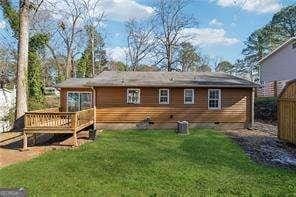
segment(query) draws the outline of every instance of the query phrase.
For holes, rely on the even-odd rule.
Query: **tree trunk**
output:
[[[66,79],[72,78],[71,77],[72,63],[72,54],[71,50],[68,50],[67,54],[66,67]]]
[[[170,46],[168,46],[167,57],[167,71],[171,72],[172,70],[172,60],[173,62],[172,57],[172,47]]]
[[[25,112],[27,112],[27,77],[28,61],[29,29],[29,18],[28,20],[29,12],[29,0],[21,0],[20,3],[20,30],[19,34],[18,53],[17,74],[17,78],[16,101],[16,120],[14,125],[14,129],[18,130],[22,129],[23,125],[23,120]]]
[[[91,55],[92,69],[92,77],[96,76],[95,75],[95,59],[94,55],[95,57],[94,52],[94,33],[92,33],[91,36]]]

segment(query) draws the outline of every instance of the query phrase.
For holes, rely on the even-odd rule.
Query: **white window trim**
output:
[[[195,98],[195,89],[184,89],[183,98],[184,96],[183,100],[184,98],[184,104],[194,104]],[[186,98],[185,92],[188,90],[191,90],[193,92],[192,97],[192,102],[186,102],[185,98]]]
[[[168,89],[162,88],[164,89],[159,89],[159,104],[169,104],[170,102],[170,90]],[[161,102],[161,91],[163,91],[163,90],[167,91],[167,102]]]
[[[68,112],[68,101],[69,93],[90,93],[91,95],[91,99],[92,107],[94,102],[93,99],[93,92],[89,91],[67,91],[66,106],[66,112]]]
[[[141,99],[141,89],[137,88],[127,88],[126,95],[126,103],[129,104],[140,104],[141,102],[140,103]],[[139,98],[138,102],[134,103],[129,103],[128,98],[128,94],[130,90],[135,90],[139,91]]]
[[[212,89],[208,89],[208,109],[211,110],[221,110],[221,89]],[[218,103],[218,107],[211,107],[209,106],[210,98],[210,91],[217,91],[218,90],[219,94]],[[213,100],[212,98],[211,100]]]

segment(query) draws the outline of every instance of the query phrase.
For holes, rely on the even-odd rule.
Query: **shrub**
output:
[[[254,109],[255,113],[255,120],[257,120],[270,123],[276,123],[277,121],[277,98],[275,97],[260,97],[255,99]]]

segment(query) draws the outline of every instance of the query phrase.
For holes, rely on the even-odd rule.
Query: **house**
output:
[[[52,87],[45,87],[44,90],[44,94],[46,95],[59,96],[59,92],[56,88]]]
[[[6,131],[9,130],[10,126],[8,122],[3,120],[7,114],[8,114],[10,109],[14,107],[15,103],[15,98],[16,94],[15,90],[9,90],[4,88],[0,88],[0,132]]]
[[[262,85],[259,95],[266,96],[278,96],[284,87],[286,83],[291,80],[296,78],[296,37],[293,37],[280,46],[265,57],[259,61],[260,67],[260,81]]]
[[[150,127],[155,128],[176,128],[176,122],[185,120],[189,122],[192,127],[206,126],[217,127],[227,126],[228,128],[247,127],[251,126],[253,119],[253,89],[256,85],[249,81],[223,73],[217,72],[215,73],[207,72],[127,72],[105,71],[94,78],[75,78],[69,79],[57,85],[57,87],[60,91],[60,111],[65,112],[81,111],[85,109],[94,107],[94,121],[97,128],[116,129],[138,128],[144,125],[148,122]]]

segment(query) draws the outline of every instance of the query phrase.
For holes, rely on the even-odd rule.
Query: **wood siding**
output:
[[[285,140],[292,143],[296,144],[296,80],[293,81],[287,84],[279,98],[278,105],[278,135],[279,139]]]
[[[190,122],[203,123],[212,123],[216,122],[225,123],[244,123],[249,124],[251,121],[251,103],[252,89],[234,88],[227,88],[221,89],[221,110],[208,110],[208,88],[195,88],[195,99],[194,104],[184,104],[184,88],[170,88],[170,104],[159,104],[159,88],[141,88],[141,93],[140,104],[126,104],[126,92],[127,88],[121,87],[103,87],[101,88],[96,88],[96,123],[138,123],[149,117],[156,123],[171,123],[182,120],[186,120]],[[92,91],[92,89],[82,88],[72,89],[62,89],[60,98],[61,110],[66,112],[67,106],[67,91]]]
[[[208,110],[208,88],[195,88],[195,100],[194,104],[184,104],[184,88],[170,88],[170,104],[159,104],[158,92],[159,88],[141,88],[141,93],[140,104],[126,104],[126,88],[120,87],[107,87],[103,88],[96,88],[96,123],[135,123],[143,121],[145,118],[150,117],[154,123],[168,123],[182,120],[186,120],[190,122],[213,123],[213,122],[230,123],[250,123],[251,117],[251,101],[252,89],[234,89],[236,88],[221,89],[221,98],[222,110]]]

